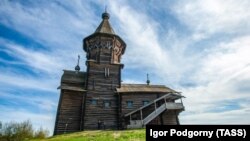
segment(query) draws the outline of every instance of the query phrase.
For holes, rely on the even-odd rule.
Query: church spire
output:
[[[110,15],[109,14],[106,9],[105,7],[105,11],[102,15],[102,18],[103,20],[98,27],[95,32],[96,33],[104,33],[111,34],[115,34],[115,33],[109,22]]]

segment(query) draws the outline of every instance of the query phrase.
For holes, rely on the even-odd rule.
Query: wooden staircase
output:
[[[140,128],[144,126],[154,119],[166,110],[184,110],[184,107],[182,103],[183,102],[179,103],[171,102],[177,99],[184,97],[179,94],[170,93],[163,96],[154,100],[146,105],[139,108],[123,116],[126,117],[124,118],[129,117],[129,123],[127,126],[127,128]],[[147,108],[147,107],[151,106],[154,105],[154,110],[150,114],[146,115],[147,116],[143,118],[143,109]],[[132,120],[132,115],[134,114],[138,114],[136,113],[140,112],[140,120]]]

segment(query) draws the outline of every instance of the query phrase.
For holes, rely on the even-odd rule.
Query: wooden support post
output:
[[[154,102],[155,106],[155,113],[156,115],[156,110],[157,106],[156,108],[156,102]]]
[[[166,109],[167,108],[166,99],[167,98],[164,98],[165,104]]]
[[[142,110],[140,110],[141,118],[141,122],[143,126],[143,119]]]

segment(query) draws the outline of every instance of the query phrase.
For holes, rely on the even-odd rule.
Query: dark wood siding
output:
[[[178,116],[177,118],[178,115],[176,115],[176,111],[174,110],[167,111],[167,109],[162,115],[163,120],[163,124],[166,125],[174,125],[178,124],[177,120]]]
[[[73,132],[80,131],[81,129],[81,124],[82,108],[82,103],[84,94],[81,92],[66,90],[62,90],[60,98],[59,106],[57,114],[57,118],[55,127],[55,131],[54,134],[61,134],[65,132],[67,133],[69,132]]]
[[[87,129],[98,129],[98,122],[99,120],[103,123],[105,124],[105,128],[108,129],[117,129],[118,125],[118,100],[117,95],[115,92],[115,88],[119,86],[120,80],[119,82],[120,72],[119,74],[120,69],[120,65],[107,64],[95,62],[89,62],[88,65],[88,78],[87,87],[86,104],[85,102],[86,107],[84,117],[84,130]],[[97,100],[97,104],[95,105],[91,104],[91,103],[92,98],[93,99]],[[107,69],[109,69],[109,75],[105,77],[105,69],[106,67],[106,72],[107,74]],[[109,107],[105,107],[105,102],[109,102],[110,106]]]
[[[121,111],[122,115],[124,115],[142,106],[143,106],[143,101],[145,101],[145,100],[150,102],[151,101],[157,98],[157,94],[137,93],[130,93],[128,94],[121,94],[122,99],[121,104]],[[133,101],[133,107],[131,108],[127,107],[127,101]],[[147,111],[142,111],[145,112],[145,116]]]
[[[130,117],[128,117],[124,119],[124,115],[132,111],[137,109],[138,108],[143,106],[143,101],[148,101],[150,102],[155,99],[158,98],[158,94],[146,93],[128,93],[124,94],[120,94],[121,105],[120,109],[121,113],[120,115],[121,121],[120,119],[121,123],[118,125],[120,125],[122,129],[126,128],[126,125],[129,124]],[[144,118],[149,114],[154,111],[154,106],[150,106],[145,109],[142,110],[143,115],[143,119]],[[141,120],[141,117],[139,112],[135,114],[131,117],[132,119],[133,120]],[[133,101],[133,107],[128,107],[127,105],[127,101]]]
[[[120,113],[121,123],[119,124],[121,127],[122,128],[126,128],[126,125],[129,123],[130,117],[125,117],[127,118],[123,119],[124,118],[123,116],[128,113],[139,108],[143,106],[143,101],[148,101],[150,102],[164,95],[165,94],[157,93],[154,94],[150,93],[124,93],[119,96],[121,102],[120,107]],[[178,112],[174,110],[168,111],[167,110],[165,111],[150,122],[147,124],[163,125],[178,124],[177,119],[178,118],[176,114]],[[154,105],[152,105],[142,110],[142,118],[144,118],[155,110],[155,109]],[[140,112],[136,112],[138,113],[133,114],[131,118],[133,120],[141,120],[141,117]],[[133,101],[133,107],[128,107],[127,102],[128,101]],[[161,101],[158,103],[157,107],[160,106],[159,104]]]

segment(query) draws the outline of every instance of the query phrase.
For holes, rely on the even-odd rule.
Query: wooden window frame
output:
[[[110,108],[111,106],[111,101],[107,100],[104,100],[103,103],[103,108]],[[108,106],[106,106],[106,103],[108,103]]]
[[[142,103],[143,106],[147,105],[149,102],[149,100],[143,100]],[[146,101],[146,105],[145,103]]]
[[[97,99],[91,99],[90,102],[91,105],[98,105],[98,103]]]
[[[126,100],[126,104],[127,108],[133,108],[133,101],[132,100],[128,100],[127,102]],[[130,103],[130,104],[129,105],[129,103]]]

